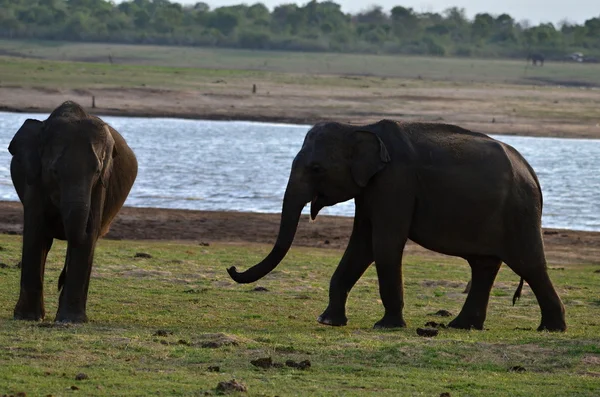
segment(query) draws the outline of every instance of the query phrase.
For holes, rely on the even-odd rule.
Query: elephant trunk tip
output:
[[[231,266],[231,267],[227,269],[227,271],[231,278],[236,282],[242,284],[250,283],[256,281],[254,280],[250,280],[245,277],[243,272],[241,273],[238,272],[235,266]]]

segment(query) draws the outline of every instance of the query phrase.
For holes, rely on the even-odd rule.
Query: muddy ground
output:
[[[112,239],[143,240],[164,240],[193,241],[199,243],[223,242],[232,243],[256,243],[273,244],[277,235],[280,214],[270,214],[218,211],[197,211],[168,209],[124,207],[113,224],[110,231],[105,238]],[[551,265],[576,263],[593,263],[600,264],[600,232],[590,232],[552,229],[545,229],[544,234],[547,256]],[[302,216],[294,242],[296,246],[342,249],[346,247],[352,228],[352,217],[319,216],[315,222],[309,222],[308,216]],[[22,205],[16,202],[0,202],[0,233],[20,234],[22,230]],[[408,254],[437,255],[410,242],[406,250]]]
[[[268,81],[259,82],[261,91],[254,95],[241,82],[233,81],[226,84],[208,84],[201,89],[119,88],[112,87],[84,89],[0,86],[0,111],[48,113],[65,100],[73,100],[88,108],[90,112],[100,116],[167,117],[214,120],[238,120],[312,125],[321,121],[333,120],[358,124],[374,122],[383,119],[448,123],[484,133],[547,137],[600,138],[600,118],[596,118],[598,93],[591,90],[556,90],[517,86],[499,86],[492,89],[483,85],[459,87],[384,88],[340,87],[336,88],[273,83]],[[96,108],[90,108],[94,95]]]

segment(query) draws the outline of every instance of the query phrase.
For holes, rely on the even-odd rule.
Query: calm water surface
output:
[[[270,124],[266,123],[112,117],[102,117],[121,133],[135,152],[139,163],[139,175],[125,205],[134,206],[208,210],[230,210],[260,212],[279,212],[292,161],[299,149],[309,126]],[[544,206],[543,223],[545,227],[600,231],[600,140],[519,137],[513,136],[494,136],[518,149],[536,170],[544,192]],[[46,119],[47,114],[17,114],[0,112],[0,200],[19,200],[10,181],[8,143],[26,118]],[[322,214],[352,216],[354,212],[353,200],[323,209]]]

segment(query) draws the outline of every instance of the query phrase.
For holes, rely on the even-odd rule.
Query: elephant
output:
[[[527,59],[531,61],[533,66],[537,66],[539,62],[539,66],[543,66],[544,64],[545,58],[543,54],[539,53],[532,53],[534,54],[529,54],[529,55]]]
[[[375,323],[375,328],[405,327],[402,264],[403,250],[408,239],[432,251],[465,259],[471,267],[472,285],[460,313],[449,323],[450,327],[462,329],[483,329],[491,288],[503,261],[530,285],[540,306],[542,318],[539,330],[566,331],[564,307],[548,275],[541,226],[542,192],[535,172],[517,150],[484,134],[445,124],[382,120],[370,125],[354,125],[331,122],[318,123],[308,131],[300,151],[294,159],[284,195],[278,235],[274,246],[264,260],[241,273],[234,266],[227,269],[231,278],[238,283],[252,283],[265,276],[281,262],[292,244],[302,210],[310,202],[310,218],[314,220],[322,208],[354,198],[355,212],[349,243],[330,281],[329,304],[317,321],[325,325],[342,326],[347,324],[346,305],[348,294],[370,264],[375,263],[381,300],[385,310],[383,318]]]
[[[14,310],[14,319],[39,321],[45,318],[43,283],[46,258],[54,239],[67,240],[66,261],[58,280],[59,304],[55,320],[61,322],[87,322],[86,308],[89,284],[95,248],[98,239],[107,233],[110,225],[125,201],[136,178],[138,167],[136,157],[122,136],[113,128],[97,117],[90,115],[76,102],[67,101],[54,110],[45,121],[27,119],[14,136],[8,149],[12,156],[10,168],[12,181],[24,209],[24,218],[20,288],[19,298]]]

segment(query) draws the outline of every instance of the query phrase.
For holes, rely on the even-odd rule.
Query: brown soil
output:
[[[276,239],[280,214],[269,214],[217,211],[197,211],[168,209],[124,207],[111,227],[110,231],[105,238],[111,239],[144,240],[184,240],[204,244],[214,242],[272,244]],[[548,260],[553,265],[575,263],[589,263],[600,264],[600,232],[592,232],[546,229],[544,235]],[[352,217],[319,216],[316,222],[309,222],[308,216],[302,216],[294,242],[294,246],[301,246],[340,249],[346,248],[352,228]],[[17,202],[0,202],[0,233],[20,234],[22,230],[22,205]],[[443,256],[431,252],[409,241],[406,250],[406,254],[431,255]]]
[[[483,133],[536,136],[600,138],[600,116],[596,117],[598,100],[597,91],[571,89],[567,91],[547,88],[501,85],[491,87],[481,84],[452,87],[435,86],[405,87],[396,80],[389,80],[389,88],[379,81],[378,86],[369,88],[347,86],[339,87],[311,85],[283,84],[267,81],[260,81],[261,92],[253,95],[247,89],[247,83],[235,80],[224,84],[207,84],[201,89],[180,89],[111,87],[87,89],[0,86],[0,110],[18,112],[34,112],[49,113],[65,100],[73,100],[86,107],[91,106],[92,94],[96,99],[96,108],[87,110],[100,116],[165,117],[217,120],[241,120],[314,125],[318,121],[331,120],[354,123],[367,123],[385,119],[450,123]]]

